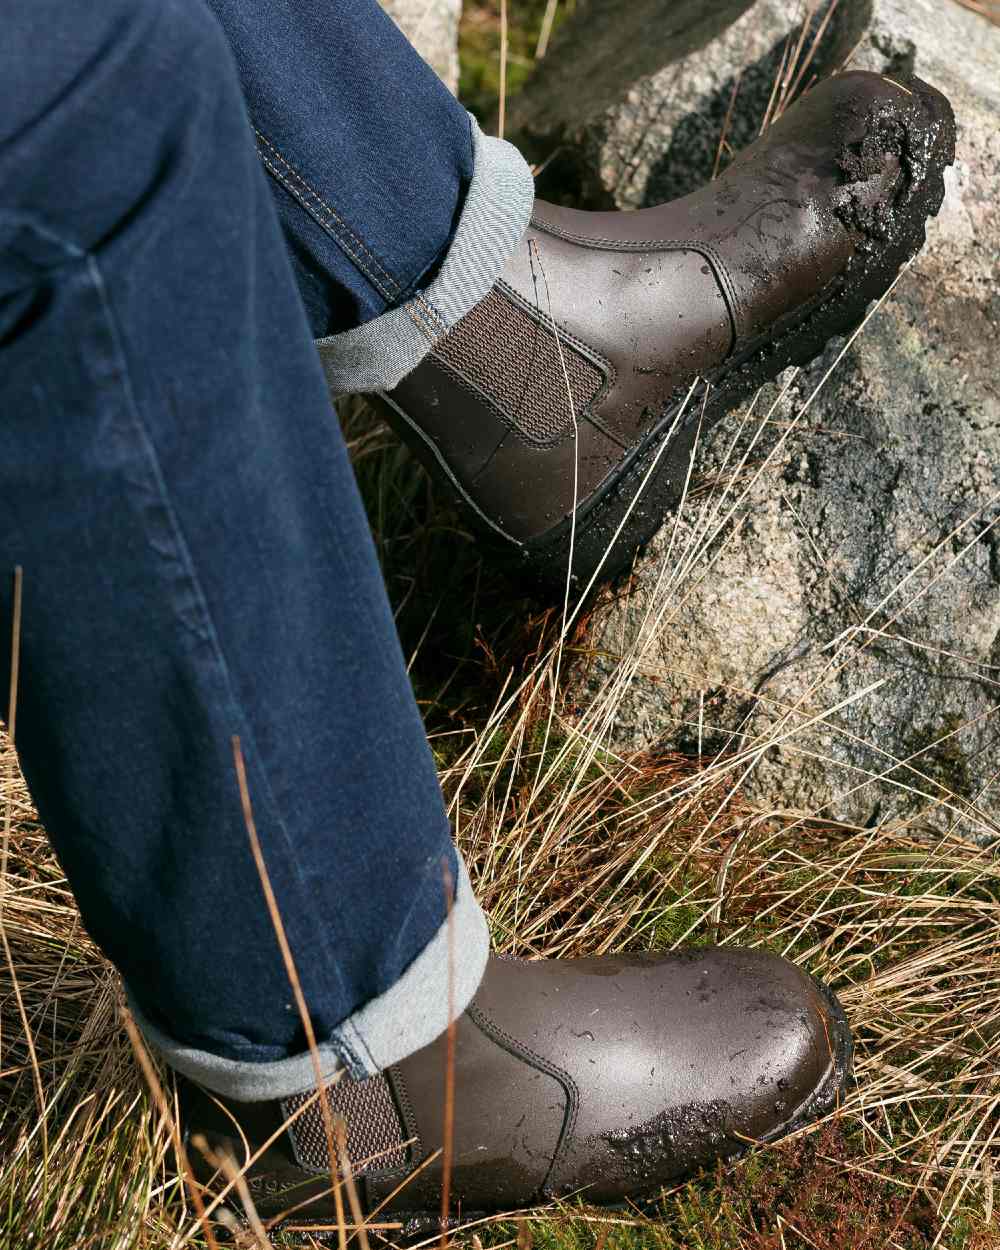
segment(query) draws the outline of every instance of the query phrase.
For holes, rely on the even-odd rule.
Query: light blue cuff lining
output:
[[[423,292],[362,326],[316,341],[332,396],[391,390],[413,370],[441,337],[487,295],[528,228],[534,201],[534,180],[525,159],[511,143],[485,136],[470,114],[474,145],[473,173],[455,235],[436,277]]]
[[[489,933],[486,918],[475,898],[464,863],[458,855],[459,875],[450,921],[443,924],[394,985],[353,1013],[317,1048],[324,1081],[345,1067],[354,1079],[362,1079],[404,1059],[442,1035],[448,1027],[449,979],[455,1017],[463,1012],[474,997],[486,968],[489,951]],[[211,1091],[234,1100],[250,1102],[280,1100],[315,1088],[314,1058],[307,1052],[276,1061],[259,1063],[231,1060],[176,1042],[148,1021],[129,994],[129,1006],[147,1042],[172,1068]],[[450,951],[454,951],[453,969],[449,970]]]

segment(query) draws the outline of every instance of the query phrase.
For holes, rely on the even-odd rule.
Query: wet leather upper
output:
[[[556,1195],[581,1192],[591,1201],[608,1203],[642,1195],[749,1139],[766,1139],[819,1096],[830,1098],[845,1057],[834,1053],[838,1026],[816,985],[790,963],[763,951],[710,947],[666,956],[640,955],[527,962],[492,957],[474,1001],[455,1023],[452,1200],[464,1212],[511,1209]],[[387,1217],[438,1210],[444,1164],[447,1040],[444,1036],[386,1071],[399,1119],[399,1143],[410,1142],[405,1165],[369,1164],[358,1181],[363,1205]],[[278,1103],[241,1104],[214,1097],[181,1080],[182,1108],[187,1128],[243,1162],[268,1139],[272,1143],[249,1172],[248,1183],[261,1211],[273,1212],[310,1197],[313,1218],[333,1211],[326,1158],[310,1165],[292,1129],[281,1130],[287,1108]]]
[[[585,212],[536,201],[531,226],[498,283],[497,293],[533,311],[543,335],[557,333],[566,346],[581,343],[605,371],[607,382],[591,405],[574,414],[576,426],[556,445],[538,447],[463,381],[453,362],[446,369],[434,351],[389,397],[425,431],[438,458],[487,522],[515,541],[528,541],[548,531],[593,494],[699,375],[711,381],[762,334],[777,335],[846,270],[857,248],[870,240],[851,217],[860,204],[871,222],[895,193],[903,176],[891,118],[912,105],[912,92],[881,75],[857,72],[837,76],[818,85],[735,159],[720,178],[681,200],[633,212]]]
[[[713,949],[668,957],[628,956],[524,963],[494,959],[457,1033],[454,1192],[471,1209],[495,1209],[511,1202],[584,1189],[590,1201],[613,1201],[663,1183],[716,1154],[725,1143],[766,1136],[821,1084],[833,1066],[826,1007],[812,983],[792,965],[760,951]],[[424,1158],[440,1146],[444,1097],[444,1045],[436,1043],[392,1069],[401,1097],[409,1099]],[[439,1192],[440,1172],[433,1164],[416,1184],[418,1196]],[[408,1192],[399,1205],[412,1210],[414,1194]]]

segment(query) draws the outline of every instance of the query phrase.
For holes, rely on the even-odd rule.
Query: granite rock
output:
[[[897,74],[914,71],[950,96],[959,124],[958,152],[940,215],[929,224],[927,245],[852,345],[836,339],[812,366],[760,395],[752,412],[735,412],[704,440],[695,460],[692,494],[644,555],[627,592],[608,597],[591,618],[592,661],[575,676],[578,697],[627,665],[633,668],[614,733],[618,744],[704,753],[753,746],[754,766],[742,782],[745,793],[766,808],[819,814],[859,825],[903,817],[935,829],[954,823],[983,838],[1000,828],[1000,29],[949,0],[842,0],[822,31],[823,4],[801,46],[817,48],[803,82],[846,64]],[[628,208],[682,193],[712,175],[723,124],[739,76],[729,135],[735,148],[758,133],[785,47],[796,45],[800,6],[792,0],[722,0],[715,4],[635,0],[627,8],[596,0],[581,6],[518,103],[516,117],[534,160],[549,156],[567,199]],[[618,36],[599,71],[593,47]],[[642,629],[652,613],[661,620],[654,632]]]
[[[380,0],[381,5],[393,18],[424,58],[440,76],[453,93],[457,90],[459,72],[458,49],[458,26],[461,13],[461,0]]]

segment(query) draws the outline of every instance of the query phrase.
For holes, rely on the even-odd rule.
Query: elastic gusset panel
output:
[[[327,1095],[332,1115],[344,1118],[347,1131],[347,1151],[353,1173],[358,1176],[370,1171],[392,1170],[407,1165],[409,1151],[403,1144],[406,1139],[404,1126],[397,1110],[385,1074],[378,1074],[359,1082],[345,1077],[327,1088]],[[326,1129],[319,1098],[289,1128],[300,1165],[316,1172],[329,1172],[330,1164]],[[283,1115],[287,1118],[311,1098],[312,1094],[299,1094],[282,1102]]]
[[[602,369],[557,335],[550,324],[537,320],[495,286],[433,349],[433,355],[477,389],[524,440],[540,446],[551,445],[572,430],[574,413],[579,418],[604,385]]]

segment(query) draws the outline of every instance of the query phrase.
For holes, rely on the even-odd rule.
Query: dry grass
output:
[[[343,416],[459,842],[491,919],[496,947],[524,955],[569,956],[712,941],[766,944],[827,979],[841,996],[857,1038],[857,1083],[826,1123],[665,1193],[654,1209],[605,1214],[556,1206],[517,1221],[488,1222],[460,1236],[473,1246],[598,1250],[644,1246],[664,1250],[868,1250],[1000,1246],[993,1187],[1000,1154],[1000,861],[976,839],[978,820],[954,795],[949,831],[930,837],[919,820],[857,829],[811,815],[754,809],[742,798],[746,778],[779,735],[795,735],[794,716],[764,741],[739,743],[724,755],[620,754],[610,743],[617,710],[650,641],[710,564],[739,496],[767,463],[746,456],[716,483],[696,483],[684,506],[697,520],[694,542],[668,541],[661,568],[644,574],[659,583],[656,607],[601,688],[581,707],[567,694],[566,671],[587,652],[587,615],[569,601],[547,612],[516,598],[483,567],[459,521],[437,502],[424,477],[358,404]],[[135,1062],[116,976],[88,939],[5,740],[0,747],[0,802],[10,828],[0,916],[10,956],[0,973],[0,1249],[178,1250],[211,1245],[212,1231],[198,1217],[170,1163],[172,1108],[151,1095]],[[244,1245],[312,1246],[308,1236],[276,1234],[259,1226],[228,1228]],[[809,50],[799,46],[783,67],[773,101],[779,110]],[[560,6],[537,0],[535,18],[549,24]],[[830,663],[851,662],[842,640]]]
[[[569,703],[557,676],[586,645],[586,624],[570,605],[515,627],[470,545],[456,562],[456,521],[429,500],[425,480],[358,408],[347,420],[372,513],[393,518],[382,537],[390,584],[411,589],[400,598],[403,637],[419,633],[411,664],[418,691],[434,690],[426,704],[456,833],[491,917],[497,947],[523,954],[560,956],[713,941],[767,944],[829,980],[841,995],[858,1040],[857,1086],[825,1127],[666,1194],[656,1210],[608,1216],[563,1208],[537,1214],[523,1227],[502,1222],[475,1230],[482,1244],[603,1244],[734,1248],[988,1245],[1000,1127],[1000,863],[954,820],[951,831],[930,841],[917,822],[864,829],[749,807],[740,796],[741,780],[768,743],[745,744],[722,758],[616,754],[608,741],[629,669],[641,663],[641,642],[585,708]],[[87,939],[8,749],[3,758],[3,801],[12,819],[2,916],[13,962],[2,971],[0,1062],[5,1094],[0,1130],[0,1246],[173,1248],[208,1244],[170,1166],[167,1118],[145,1091],[124,1029],[118,981]],[[468,625],[464,612],[427,627],[427,608],[407,579],[419,549],[433,567],[436,547],[446,552],[460,587],[477,587],[478,648],[441,660]],[[661,575],[677,582],[674,598],[703,569],[705,548],[667,553]],[[730,484],[687,505],[721,516],[739,485]],[[438,695],[441,665],[452,667],[454,702]],[[14,992],[15,978],[30,1031],[38,1084]]]

